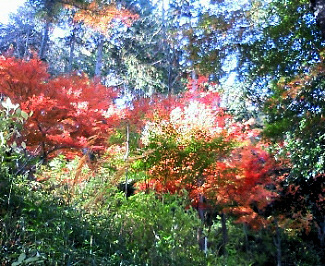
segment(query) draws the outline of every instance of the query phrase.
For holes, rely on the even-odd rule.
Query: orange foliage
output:
[[[86,24],[94,28],[100,32],[106,35],[108,29],[111,25],[113,21],[118,21],[122,22],[125,26],[131,26],[134,20],[138,19],[139,16],[136,14],[131,13],[131,12],[124,8],[118,9],[115,4],[110,4],[101,6],[95,1],[93,1],[86,6],[85,6],[76,13],[74,17],[75,21],[82,21]],[[75,5],[67,5],[68,8]]]

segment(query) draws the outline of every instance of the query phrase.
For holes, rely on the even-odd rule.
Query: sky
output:
[[[0,23],[7,23],[9,15],[11,12],[15,12],[19,6],[20,6],[27,0],[0,0]]]

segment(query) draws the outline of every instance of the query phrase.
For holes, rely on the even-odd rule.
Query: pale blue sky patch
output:
[[[22,6],[26,0],[0,0],[0,23],[6,24],[8,22],[10,13],[14,13],[17,11],[18,7]]]

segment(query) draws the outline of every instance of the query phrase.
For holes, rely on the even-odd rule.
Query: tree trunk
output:
[[[324,250],[325,246],[325,217],[323,217],[323,222],[316,222],[316,225],[318,233],[318,237],[320,242],[320,245]]]
[[[202,252],[203,250],[205,254],[207,254],[208,248],[208,240],[207,235],[206,237],[203,233],[203,226],[197,229],[197,239],[199,247],[199,248]]]
[[[247,228],[247,224],[245,223],[243,223],[244,240],[245,247],[245,251],[248,252],[249,252],[250,249],[249,244],[248,237]]]
[[[104,36],[101,35],[99,39],[99,42],[97,48],[96,67],[95,65],[95,77],[98,77],[98,79],[101,75],[102,66],[103,50],[104,40]]]
[[[46,55],[47,48],[49,37],[49,32],[50,24],[51,24],[48,20],[45,25],[43,30],[43,34],[42,39],[41,46],[39,54],[40,59],[44,59],[46,58],[45,54]]]
[[[74,24],[71,38],[70,43],[69,59],[68,63],[67,72],[70,73],[72,72],[72,68],[74,56],[75,44],[76,36],[76,32],[77,28],[76,24]]]
[[[29,50],[28,52],[29,47],[29,43],[30,31],[30,26],[28,26],[26,37],[25,47],[24,49],[24,53],[23,57],[25,58],[29,56]]]
[[[282,264],[281,260],[282,258],[281,240],[280,228],[279,228],[277,220],[275,218],[276,233],[276,237],[274,239],[274,243],[276,247],[277,251],[277,266],[281,266]]]
[[[197,81],[197,76],[195,70],[193,69],[191,73],[192,83],[192,90],[195,91],[196,91],[198,86]]]
[[[127,124],[126,131],[126,151],[125,155],[124,160],[127,161],[129,157],[129,153],[130,147],[129,149],[130,143],[130,131],[129,124]],[[128,198],[128,169],[126,169],[125,176],[125,196],[127,200]]]
[[[205,205],[204,203],[205,199],[203,195],[200,194],[198,197],[199,197],[198,202],[198,206],[197,208],[198,214],[202,224],[197,230],[197,239],[199,246],[200,250],[204,251],[205,254],[207,254],[208,244],[208,238],[203,233],[203,228],[205,227],[206,219],[205,221],[206,215],[205,216],[206,210]]]
[[[226,215],[223,213],[220,214],[221,218],[222,232],[223,241],[222,242],[222,246],[220,250],[221,250],[221,254],[226,255],[227,255],[226,245],[227,245],[229,239],[228,236],[228,231],[226,221]]]
[[[310,0],[310,5],[315,17],[316,21],[317,24],[321,31],[322,37],[324,40],[325,38],[325,0]]]
[[[18,38],[15,40],[16,44],[16,51],[18,58],[22,58],[23,55],[21,50],[20,47],[21,49],[20,45],[21,47],[20,40]]]

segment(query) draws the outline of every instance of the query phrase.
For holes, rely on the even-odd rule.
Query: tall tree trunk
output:
[[[167,83],[168,81],[167,87],[168,85],[168,91],[171,95],[175,94],[174,87],[172,83],[172,69],[173,65],[172,67],[171,53],[172,52],[168,51],[168,59],[167,57],[168,63],[168,79]]]
[[[193,69],[191,73],[192,83],[192,90],[195,91],[197,90],[198,85],[197,80],[197,76],[195,70]]]
[[[205,254],[207,254],[208,244],[208,239],[203,233],[203,226],[197,229],[197,240],[198,242],[199,248],[202,252],[203,250]]]
[[[207,254],[208,242],[208,238],[203,233],[203,228],[204,228],[206,223],[205,219],[206,217],[205,215],[206,211],[204,201],[205,199],[203,195],[201,194],[197,197],[199,197],[198,202],[198,206],[197,208],[199,217],[201,221],[201,225],[197,230],[197,239],[199,246],[200,250],[204,251],[205,254]]]
[[[126,129],[126,152],[124,158],[125,161],[127,161],[129,157],[130,145],[130,129],[129,124],[127,124]],[[125,178],[125,196],[127,200],[128,198],[128,169],[126,169]]]
[[[276,235],[274,239],[274,243],[276,247],[277,253],[277,266],[281,266],[282,264],[281,259],[282,261],[282,257],[281,240],[281,235],[280,228],[279,228],[277,220],[275,218],[276,234]]]
[[[316,225],[318,233],[318,237],[320,242],[320,246],[325,250],[324,247],[325,249],[325,215],[322,222],[316,222]]]
[[[310,5],[315,17],[316,21],[317,24],[321,31],[322,37],[324,40],[325,38],[325,0],[310,0]]]
[[[16,52],[19,58],[22,58],[23,54],[21,49],[19,48],[21,48],[20,45],[21,47],[20,41],[17,37],[15,41],[16,43]]]
[[[75,44],[76,37],[76,33],[77,27],[75,23],[74,24],[72,34],[70,42],[69,60],[68,63],[67,72],[70,73],[72,72],[72,68],[74,56]]]
[[[29,57],[29,50],[28,52],[29,48],[29,44],[30,30],[31,30],[29,25],[27,29],[26,39],[24,51],[24,53],[23,57],[26,58],[28,55]]]
[[[101,75],[102,66],[103,52],[104,41],[104,37],[102,34],[99,39],[99,42],[97,48],[96,66],[95,67],[95,77],[98,77],[98,79]]]
[[[249,244],[248,237],[247,228],[247,224],[245,223],[243,223],[243,229],[244,237],[245,251],[248,252],[249,252],[250,249]]]
[[[42,39],[41,46],[39,54],[40,59],[45,59],[46,57],[46,53],[48,44],[49,36],[49,32],[50,24],[51,24],[48,20],[45,25],[43,30],[43,34]]]
[[[222,239],[223,239],[222,243],[221,252],[223,255],[227,255],[226,246],[228,242],[229,238],[228,237],[228,231],[226,221],[226,215],[223,213],[220,214],[221,218],[222,232]]]

